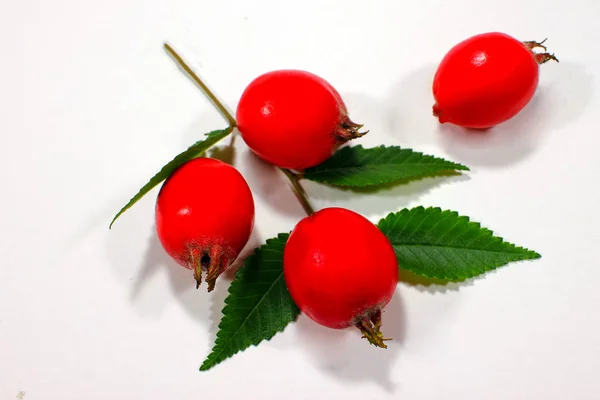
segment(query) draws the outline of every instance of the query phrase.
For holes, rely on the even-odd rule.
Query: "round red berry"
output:
[[[379,330],[381,323],[381,311],[391,300],[398,282],[398,264],[393,247],[385,235],[371,222],[363,216],[347,209],[333,207],[321,210],[299,222],[291,233],[284,250],[284,277],[291,296],[303,313],[316,322],[324,326],[335,329],[341,329],[351,326],[357,326],[371,343],[381,347],[385,347],[383,336]]]
[[[346,107],[339,93],[326,81],[318,76],[308,72],[299,70],[277,70],[263,74],[251,82],[244,91],[237,107],[236,116],[239,132],[251,150],[261,158],[274,165],[299,171],[321,163],[331,156],[339,146],[351,139],[361,136],[358,130],[362,126],[352,122],[348,117]]]
[[[522,42],[504,33],[493,32],[476,35],[461,42],[452,48],[441,61],[434,78],[433,91],[436,102],[432,111],[442,124],[447,122],[464,127],[482,129],[489,128],[506,121],[516,115],[529,103],[537,88],[539,77],[539,64],[557,58],[547,53],[535,53],[531,50],[537,47],[546,49],[541,42]]]
[[[158,195],[155,211],[156,228],[159,239],[165,251],[179,264],[194,271],[197,287],[201,284],[203,270],[207,271],[206,278],[209,292],[213,289],[217,278],[234,261],[249,239],[253,228],[255,211],[253,197],[249,187],[242,175],[233,167],[219,160],[208,158],[197,158],[183,164],[165,181]]]

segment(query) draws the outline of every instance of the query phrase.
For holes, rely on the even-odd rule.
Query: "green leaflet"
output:
[[[360,145],[349,147],[343,147],[327,160],[321,164],[306,170],[303,175],[305,179],[342,187],[365,187],[379,185],[425,177],[446,174],[453,172],[470,170],[466,166],[443,159],[395,146],[381,146],[365,149]]]
[[[269,340],[278,332],[282,331],[289,323],[295,321],[299,313],[299,309],[292,300],[285,283],[283,275],[283,250],[289,234],[279,234],[277,238],[269,239],[250,256],[244,261],[244,265],[239,269],[229,289],[229,294],[225,301],[225,305],[215,344],[211,352],[201,366],[200,371],[206,371],[240,351],[257,344],[264,340]]]
[[[118,217],[130,208],[146,194],[173,173],[179,167],[186,162],[203,154],[208,149],[222,139],[229,135],[233,129],[229,127],[225,129],[212,131],[206,134],[206,138],[197,142],[181,153],[168,163],[142,187],[136,195],[132,197],[129,201],[114,217],[109,226],[110,229]]]
[[[502,238],[494,236],[492,231],[481,227],[479,223],[471,222],[468,217],[462,216],[453,211],[443,211],[439,208],[416,207],[389,214],[378,223],[378,227],[390,240],[394,248],[400,267],[426,277],[454,281],[460,281],[499,267],[514,261],[541,258],[540,254],[504,241]]]

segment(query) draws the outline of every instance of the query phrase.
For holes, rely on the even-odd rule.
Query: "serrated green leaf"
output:
[[[459,281],[476,276],[514,261],[541,258],[539,254],[531,250],[506,242],[502,238],[494,236],[492,231],[481,227],[479,223],[471,222],[468,217],[460,216],[457,212],[432,208],[417,207],[390,214],[378,222],[378,227],[390,240],[394,248],[400,267],[426,277],[454,281]]]
[[[257,344],[264,340],[269,340],[278,332],[282,331],[289,323],[295,321],[299,313],[299,309],[291,299],[283,275],[283,253],[289,234],[279,234],[277,238],[267,239],[266,244],[255,250],[254,254],[246,259],[243,266],[237,271],[235,278],[229,288],[229,294],[225,301],[225,305],[215,344],[211,352],[200,368],[201,371],[206,371],[240,351]]]
[[[304,171],[303,178],[310,180],[342,187],[364,187],[373,186],[443,174],[448,172],[465,171],[470,170],[466,166],[443,159],[395,146],[381,146],[365,149],[360,145],[342,148],[331,157],[321,164]]]
[[[114,217],[109,226],[110,229],[118,217],[130,208],[146,194],[164,180],[180,166],[186,162],[203,154],[208,149],[232,132],[232,127],[221,130],[217,130],[207,133],[205,139],[198,141],[179,154],[167,164],[142,187],[136,195],[132,197],[129,201]]]

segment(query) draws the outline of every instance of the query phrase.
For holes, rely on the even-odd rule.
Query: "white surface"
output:
[[[26,400],[161,399],[598,399],[600,360],[600,264],[598,260],[600,183],[598,114],[600,7],[597,1],[386,1],[218,1],[122,1],[3,1],[0,17],[0,42],[3,52],[0,80],[0,161],[2,169],[0,299],[0,399],[13,399],[22,391]],[[341,204],[374,219],[406,206],[433,205],[456,210],[486,225],[507,239],[541,252],[542,260],[510,265],[473,282],[447,289],[430,289],[403,283],[384,317],[386,332],[396,339],[385,352],[369,346],[351,332],[337,332],[318,327],[304,317],[270,342],[248,350],[204,374],[197,369],[210,350],[228,281],[222,280],[213,296],[193,289],[191,274],[166,259],[153,234],[154,191],[121,218],[109,233],[109,219],[161,165],[208,130],[226,126],[218,114],[161,49],[163,40],[173,41],[198,68],[233,109],[245,85],[261,72],[282,67],[306,68],[330,80],[344,95],[353,118],[372,130],[362,144],[399,144],[467,163],[474,171],[465,179],[423,181],[373,196],[354,196],[309,184],[309,191],[318,207]],[[534,100],[518,118],[496,129],[487,139],[469,140],[453,129],[441,129],[431,115],[430,81],[437,62],[452,45],[474,33],[499,29],[524,40],[545,39],[562,63],[542,66],[540,87]],[[253,159],[239,140],[236,164],[251,184],[257,202],[257,223],[252,245],[292,227],[303,213],[284,181]]]

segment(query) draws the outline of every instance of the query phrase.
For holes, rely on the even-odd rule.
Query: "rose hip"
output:
[[[277,70],[263,74],[251,82],[243,92],[237,108],[236,117],[239,130],[242,137],[251,150],[261,158],[270,163],[280,167],[299,171],[321,163],[331,156],[341,145],[364,134],[357,131],[363,126],[356,124],[349,119],[346,107],[340,95],[331,84],[318,76],[308,72],[299,70]]]
[[[391,243],[374,224],[361,215],[346,209],[333,207],[321,210],[301,220],[292,231],[284,250],[284,277],[291,296],[302,312],[314,321],[324,326],[335,329],[341,329],[351,326],[358,327],[371,344],[385,348],[385,339],[380,331],[381,321],[381,311],[389,302],[394,294],[398,279],[398,263]]]
[[[433,108],[434,115],[438,118],[440,123],[452,123],[466,128],[486,129],[506,121],[513,117],[527,105],[535,93],[539,78],[539,65],[550,60],[557,60],[555,56],[547,53],[533,53],[534,48],[546,49],[543,43],[531,42],[522,42],[504,33],[492,32],[476,35],[461,42],[447,53],[441,62],[434,77],[433,92],[436,102]]]
[[[208,291],[212,291],[218,276],[232,264],[249,239],[254,225],[254,201],[250,189],[242,175],[233,167],[219,160],[208,158],[196,158],[182,165],[164,182],[157,199],[155,213],[157,234],[164,249],[177,263],[193,271],[198,287],[201,283],[203,270],[207,272]]]

